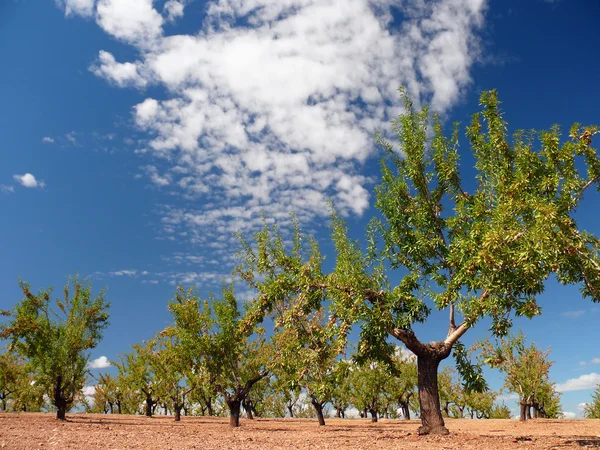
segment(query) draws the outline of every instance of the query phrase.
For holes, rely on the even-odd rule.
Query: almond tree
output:
[[[140,404],[144,403],[144,413],[146,417],[152,417],[156,406],[160,400],[160,387],[157,380],[150,361],[153,356],[151,351],[147,345],[133,344],[133,351],[125,354],[115,365],[119,372],[118,379],[123,391],[129,394],[127,409],[137,413]]]
[[[371,422],[377,422],[379,414],[393,402],[392,396],[388,389],[391,385],[393,376],[389,368],[378,362],[363,362],[362,364],[353,365],[350,373],[351,393],[351,403],[360,411],[368,412],[371,416]]]
[[[230,412],[230,425],[238,428],[242,402],[246,399],[253,386],[268,375],[267,363],[270,352],[262,329],[255,327],[247,327],[238,308],[238,304],[233,292],[233,286],[223,288],[221,299],[211,296],[209,301],[201,302],[193,288],[186,290],[179,287],[169,307],[175,322],[172,331],[181,342],[182,350],[192,366],[205,369],[216,392],[223,396]]]
[[[378,139],[389,155],[383,169],[382,182],[376,191],[376,204],[383,217],[373,221],[369,235],[371,263],[348,238],[343,224],[335,223],[334,236],[338,250],[338,266],[330,286],[345,302],[349,311],[364,321],[363,340],[372,344],[362,347],[368,352],[377,353],[382,329],[405,344],[417,357],[422,428],[418,432],[447,434],[440,408],[437,381],[438,366],[454,349],[467,388],[484,388],[481,372],[468,365],[462,346],[456,347],[459,339],[483,317],[492,318],[492,332],[501,337],[509,331],[512,315],[532,317],[540,313],[535,297],[543,291],[545,281],[553,273],[562,284],[580,284],[584,296],[600,301],[600,276],[599,239],[579,229],[574,219],[574,212],[586,190],[600,179],[600,160],[590,141],[599,128],[572,126],[569,140],[561,145],[559,127],[539,134],[539,150],[533,134],[516,133],[510,143],[495,90],[481,94],[483,112],[475,115],[467,131],[475,162],[477,187],[469,193],[462,183],[458,167],[458,127],[449,139],[444,136],[442,123],[434,115],[433,130],[429,132],[430,116],[427,107],[417,112],[405,96],[405,111],[393,124],[399,143],[399,151],[383,138]],[[412,330],[413,323],[426,321],[431,311],[431,306],[448,312],[448,330],[443,340],[426,343],[421,341]],[[402,270],[405,274],[393,289],[386,276],[386,267]],[[576,168],[576,158],[586,169],[580,172]]]
[[[6,411],[9,399],[15,394],[18,388],[20,379],[26,375],[25,371],[26,371],[25,365],[22,359],[12,352],[6,351],[0,354],[0,399],[2,410]]]
[[[491,367],[496,368],[505,374],[504,387],[508,392],[513,392],[519,396],[520,408],[520,420],[524,421],[528,419],[539,417],[547,417],[556,418],[560,412],[560,402],[559,395],[554,388],[554,383],[549,382],[549,372],[552,362],[548,360],[549,350],[544,352],[536,348],[534,342],[526,348],[524,335],[520,332],[517,336],[510,335],[501,339],[496,347],[488,341],[477,344],[477,348],[481,349],[480,359]],[[530,413],[533,407],[533,415]]]
[[[273,345],[277,350],[272,359],[273,373],[292,390],[299,387],[306,391],[308,397],[316,412],[320,427],[325,425],[324,406],[331,401],[337,380],[335,371],[336,359],[345,348],[346,340],[344,328],[349,329],[349,323],[338,319],[335,310],[326,308],[324,292],[320,284],[325,280],[321,268],[323,258],[318,249],[316,242],[300,233],[297,221],[293,218],[292,250],[288,252],[282,235],[276,227],[270,229],[266,224],[261,231],[255,234],[255,248],[242,239],[243,250],[240,255],[243,263],[237,268],[237,272],[258,294],[250,306],[246,320],[247,326],[252,326],[269,317],[273,324]]]
[[[596,389],[592,395],[592,401],[586,404],[584,408],[584,416],[589,419],[600,419],[600,384]]]
[[[0,326],[0,338],[10,339],[12,349],[26,358],[37,374],[36,380],[51,396],[53,404],[56,408],[56,419],[66,420],[66,412],[74,405],[77,393],[81,391],[88,371],[89,351],[97,346],[108,323],[108,304],[105,300],[103,291],[93,298],[91,291],[91,284],[74,276],[65,285],[63,298],[52,302],[51,297],[52,289],[42,290],[36,295],[31,292],[30,285],[22,281],[18,282],[25,298],[9,313],[11,317],[8,323]]]

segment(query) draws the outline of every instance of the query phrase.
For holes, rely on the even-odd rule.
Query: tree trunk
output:
[[[408,404],[408,402],[400,401],[399,402],[404,420],[410,420],[410,412]]]
[[[243,407],[249,420],[253,420],[254,418],[253,414],[251,401],[243,401],[242,404]]]
[[[227,401],[228,406],[230,410],[230,426],[234,428],[239,427],[240,423],[240,413],[241,401],[237,400],[229,400],[231,401]]]
[[[374,422],[378,422],[378,419],[377,410],[373,409],[370,409],[369,411],[371,415],[371,422],[376,423]]]
[[[520,421],[526,421],[527,419],[526,414],[526,410],[527,406],[526,403],[522,402],[520,404]]]
[[[173,405],[174,417],[175,417],[174,420],[176,421],[180,421],[181,419],[181,412],[182,406],[176,403]]]
[[[109,403],[109,409],[111,416],[113,413],[113,403]]]
[[[311,401],[316,411],[319,424],[319,426],[325,426],[325,421],[323,413],[323,404],[319,402],[313,398]]]
[[[361,418],[368,418],[368,413],[367,408],[364,408],[361,415]]]
[[[63,395],[62,390],[62,377],[60,374],[56,379],[54,390],[54,404],[57,408],[56,415],[56,420],[66,420],[66,414],[67,404],[66,400]]]
[[[207,404],[206,402],[207,413],[209,416],[213,416],[212,401],[211,399],[208,399]]]
[[[153,401],[151,397],[152,396],[147,395],[146,397],[145,410],[145,416],[148,417],[152,417],[153,413],[154,402]]]
[[[435,434],[446,435],[450,433],[445,426],[444,420],[441,413],[438,384],[438,368],[441,358],[432,352],[423,353],[417,357],[418,371],[418,386],[420,405],[420,412],[422,424],[417,433],[421,435],[428,434]]]
[[[287,406],[288,411],[290,418],[293,418],[294,417],[293,410],[293,406]]]
[[[119,400],[116,404],[117,404],[117,406],[118,414],[122,414],[121,403]]]

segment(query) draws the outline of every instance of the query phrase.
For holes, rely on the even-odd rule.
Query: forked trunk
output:
[[[323,413],[323,404],[319,402],[313,398],[311,401],[316,411],[319,424],[319,426],[325,426],[325,421]]]
[[[234,428],[239,427],[240,423],[240,417],[241,401],[237,400],[231,400],[227,402],[230,412],[230,426]]]
[[[438,384],[438,367],[441,359],[437,354],[428,352],[420,354],[417,358],[418,372],[418,386],[420,405],[421,418],[422,424],[417,433],[421,435],[428,434],[435,434],[446,435],[450,433],[445,426],[444,420],[441,413]]]

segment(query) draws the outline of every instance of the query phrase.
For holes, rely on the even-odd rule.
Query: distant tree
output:
[[[288,253],[281,233],[274,226],[271,230],[265,225],[260,232],[255,234],[255,247],[243,240],[242,263],[236,271],[259,295],[250,305],[246,321],[248,327],[261,323],[267,315],[273,323],[273,345],[277,350],[272,359],[273,372],[281,381],[288,382],[290,391],[299,387],[305,390],[314,408],[320,425],[325,425],[324,406],[333,399],[333,393],[337,382],[334,370],[336,359],[345,348],[346,338],[345,333],[339,333],[339,327],[348,326],[342,321],[338,320],[335,311],[327,309],[323,290],[317,285],[307,285],[306,280],[316,283],[324,278],[321,269],[323,258],[315,241],[300,233],[297,221],[293,219],[292,251]]]
[[[504,389],[520,396],[520,419],[524,421],[531,418],[540,417],[547,417],[556,418],[560,413],[560,400],[559,395],[554,388],[554,383],[549,382],[549,372],[552,362],[548,360],[549,350],[544,352],[536,348],[535,343],[525,347],[525,336],[521,333],[515,336],[511,335],[501,339],[497,346],[488,341],[479,343],[475,346],[481,349],[480,359],[491,367],[496,368],[505,374]],[[533,407],[533,415],[530,413]]]
[[[209,379],[217,392],[222,395],[229,409],[231,427],[238,427],[241,407],[255,384],[268,376],[267,361],[272,352],[264,337],[264,330],[256,327],[247,327],[238,308],[238,304],[233,292],[233,286],[223,288],[221,299],[212,296],[209,301],[201,302],[193,288],[186,290],[179,287],[169,307],[174,319],[173,333],[180,339],[183,352],[193,366],[206,370]]]
[[[26,375],[25,365],[22,359],[13,352],[5,351],[0,356],[0,397],[1,407],[3,411],[7,411],[8,402],[18,389],[20,379]]]
[[[340,360],[336,362],[333,370],[334,380],[331,398],[331,403],[336,412],[335,413],[336,418],[345,418],[345,412],[352,402],[352,392],[351,373],[352,363],[345,360]]]
[[[352,403],[359,411],[369,412],[372,422],[377,422],[380,413],[389,408],[394,401],[390,388],[392,383],[393,377],[390,367],[378,362],[364,362],[360,364],[353,365],[350,372]]]
[[[418,396],[417,387],[418,383],[416,357],[411,354],[407,354],[401,351],[400,347],[396,347],[392,360],[394,365],[395,371],[398,375],[392,381],[391,389],[405,420],[410,420],[410,411],[415,409],[414,401]]]
[[[598,385],[596,389],[592,395],[592,401],[586,404],[584,408],[584,417],[591,419],[600,419],[600,385]]]
[[[192,365],[189,359],[185,356],[185,352],[181,343],[173,328],[169,327],[159,334],[156,338],[149,341],[147,345],[148,351],[152,354],[148,360],[152,371],[155,376],[158,393],[158,397],[170,402],[174,415],[175,421],[181,421],[181,411],[187,402],[190,392],[194,389],[194,385],[189,382],[189,377],[193,378]]]
[[[160,400],[160,388],[150,360],[153,356],[152,351],[146,343],[132,345],[133,351],[121,356],[115,364],[119,372],[118,378],[119,386],[122,392],[126,394],[126,411],[135,413],[139,412],[140,404],[144,404],[144,414],[148,417],[152,417],[156,406]]]
[[[99,374],[93,395],[91,397],[91,404],[88,402],[86,410],[92,413],[115,413],[114,409],[116,406],[118,414],[122,414],[122,400],[117,378],[109,374]]]
[[[57,299],[54,307],[51,298],[52,289],[42,290],[36,295],[31,292],[29,285],[21,280],[19,284],[25,298],[10,312],[11,318],[7,324],[0,325],[0,338],[11,339],[11,348],[27,359],[37,374],[36,381],[42,386],[52,393],[52,401],[56,409],[56,419],[65,420],[67,412],[75,402],[77,393],[81,391],[88,370],[89,350],[95,348],[102,336],[102,332],[108,324],[108,304],[105,300],[103,291],[93,298],[91,291],[91,284],[74,276],[67,283],[64,288],[64,296],[62,300]]]
[[[502,404],[503,405],[494,404],[491,410],[489,419],[509,419],[511,418],[511,414],[510,410],[506,405]]]

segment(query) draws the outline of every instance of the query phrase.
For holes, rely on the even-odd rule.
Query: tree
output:
[[[120,357],[120,361],[115,363],[119,372],[118,379],[123,391],[129,394],[129,398],[127,410],[131,412],[138,412],[140,403],[144,403],[144,414],[148,417],[152,417],[156,406],[159,401],[160,388],[150,361],[153,357],[152,351],[146,342],[146,345],[135,344],[132,346],[134,350]]]
[[[210,301],[201,302],[193,288],[185,290],[180,286],[176,292],[175,297],[168,305],[175,321],[172,332],[181,340],[182,350],[193,366],[205,370],[215,390],[223,396],[230,412],[230,426],[239,427],[240,408],[253,386],[269,374],[266,367],[270,351],[263,335],[264,331],[256,327],[247,328],[239,311],[237,301],[233,293],[233,286],[223,288],[221,299],[211,296]]]
[[[592,401],[586,404],[584,408],[584,417],[590,419],[600,419],[600,384],[596,389],[592,395]]]
[[[505,405],[504,404],[500,405],[494,404],[491,410],[489,419],[510,419],[511,417],[511,413],[509,408]]]
[[[393,394],[402,412],[402,415],[405,420],[410,420],[410,416],[411,406],[417,393],[417,370],[416,359],[413,355],[399,347],[396,347],[394,354],[392,358],[395,371],[398,375],[391,380]]]
[[[5,351],[0,356],[0,399],[2,410],[6,411],[9,399],[14,395],[18,388],[20,379],[25,376],[25,365],[21,358],[11,352]]]
[[[554,383],[549,382],[549,370],[552,364],[548,359],[549,351],[544,352],[536,348],[533,342],[529,347],[525,347],[525,336],[521,333],[515,336],[511,335],[501,339],[496,347],[488,341],[476,344],[481,350],[480,359],[491,367],[496,368],[505,374],[504,387],[507,391],[519,394],[520,408],[520,419],[524,421],[531,418],[542,417],[557,418],[560,413],[560,400],[559,395],[554,388]],[[533,416],[530,412],[533,407]]]
[[[339,326],[348,326],[337,319],[335,311],[326,307],[324,293],[318,284],[324,277],[321,268],[323,259],[315,241],[302,235],[296,221],[293,217],[293,250],[287,253],[283,235],[275,227],[271,230],[265,225],[262,231],[255,234],[255,248],[242,239],[241,263],[236,272],[258,293],[257,299],[251,303],[246,320],[247,326],[252,327],[270,317],[273,324],[272,343],[277,350],[272,359],[273,372],[283,382],[288,382],[290,391],[299,387],[305,390],[316,412],[320,427],[325,425],[323,406],[331,401],[337,380],[334,370],[336,359],[344,349],[346,342],[346,335],[338,332]],[[309,279],[314,285],[306,284]]]
[[[352,404],[360,411],[368,412],[371,416],[372,422],[377,422],[379,414],[388,408],[393,401],[392,396],[388,389],[391,385],[393,376],[389,366],[374,361],[369,363],[364,363],[360,365],[353,365],[350,372]]]
[[[67,283],[64,288],[64,296],[62,300],[57,299],[54,308],[51,299],[52,289],[42,290],[36,295],[31,292],[29,284],[20,280],[19,285],[25,297],[11,312],[11,319],[8,324],[0,325],[0,337],[11,340],[12,349],[27,358],[37,374],[37,382],[52,392],[52,401],[57,410],[56,419],[65,420],[67,412],[75,402],[76,394],[82,389],[87,371],[87,364],[89,360],[89,350],[95,348],[102,336],[102,332],[108,324],[108,304],[105,300],[103,290],[94,298],[91,292],[91,284],[74,276]]]

